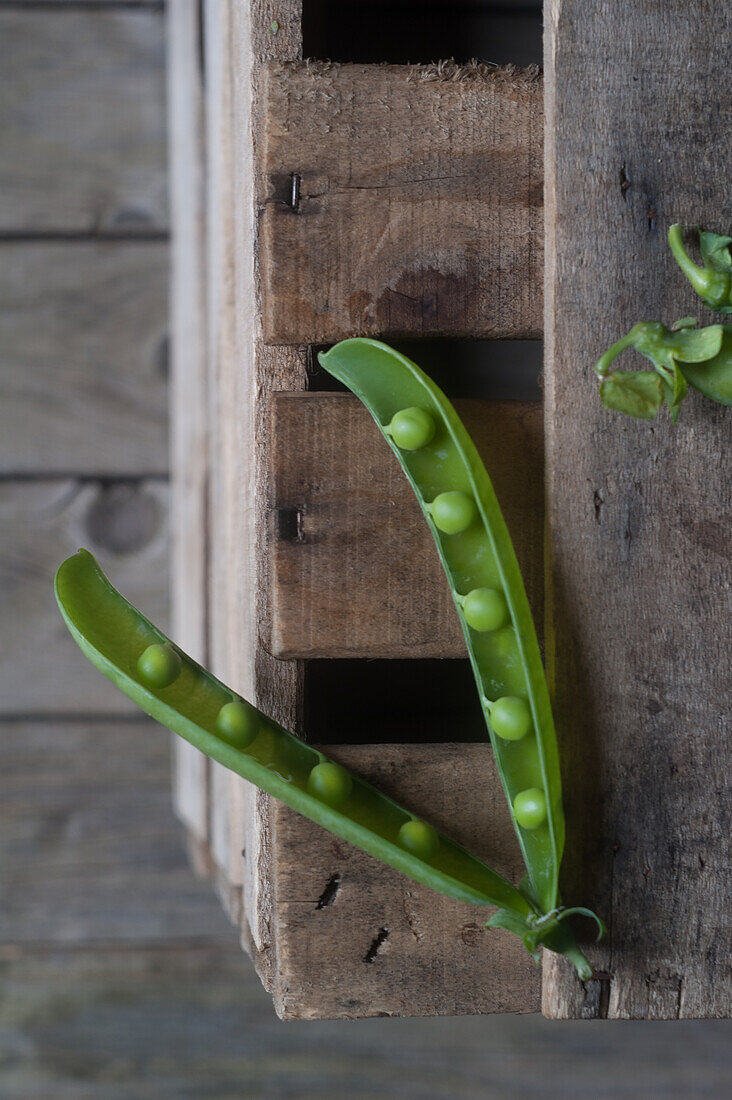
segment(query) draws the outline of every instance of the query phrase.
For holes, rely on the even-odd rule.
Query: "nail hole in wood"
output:
[[[372,942],[368,950],[364,956],[364,962],[368,964],[372,964],[378,956],[381,948],[389,936],[389,929],[385,928],[381,928]]]
[[[316,905],[316,909],[321,910],[333,904],[339,891],[341,878],[339,874],[335,874],[329,880],[320,896]]]

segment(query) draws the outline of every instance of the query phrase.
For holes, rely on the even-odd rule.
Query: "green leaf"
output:
[[[723,325],[714,325],[697,330],[684,329],[675,333],[670,337],[671,353],[674,359],[689,363],[700,363],[714,358],[721,349],[724,330]]]
[[[617,411],[636,418],[647,419],[654,419],[664,399],[663,383],[659,375],[651,371],[639,372],[612,372],[604,378],[599,387],[600,396],[604,406],[610,410]]]
[[[662,383],[664,396],[665,401],[669,408],[672,421],[676,425],[680,410],[681,404],[686,395],[688,389],[686,380],[677,364],[674,363],[674,369],[673,382],[669,383],[664,379]]]
[[[702,231],[699,235],[699,246],[705,266],[714,270],[732,274],[732,255],[729,250],[732,243],[732,238],[709,232]]]
[[[684,329],[692,329],[696,327],[698,323],[696,318],[689,316],[678,319],[671,327],[671,331],[674,332]]]

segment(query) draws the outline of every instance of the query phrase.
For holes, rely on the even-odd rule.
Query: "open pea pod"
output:
[[[388,797],[333,762],[251,706],[185,654],[114,589],[89,551],[81,550],[61,564],[55,578],[56,599],[69,630],[86,657],[144,711],[215,760],[345,840],[420,883],[457,900],[507,909],[521,924],[534,912],[524,894],[463,848],[420,821]]]
[[[558,878],[565,833],[557,743],[539,645],[514,549],[487,471],[467,431],[446,396],[412,361],[378,340],[349,339],[318,356],[324,369],[343,383],[364,403],[397,457],[419,501],[435,541],[456,604],[485,719],[529,877],[533,897],[544,914],[555,912],[559,903]]]

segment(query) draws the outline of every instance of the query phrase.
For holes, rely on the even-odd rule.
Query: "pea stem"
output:
[[[674,257],[696,292],[701,295],[707,293],[709,285],[709,273],[694,263],[686,251],[683,244],[682,227],[678,222],[670,227],[668,235],[669,246]]]
[[[628,333],[613,344],[608,348],[598,361],[594,368],[596,375],[601,379],[605,377],[611,364],[617,356],[629,347],[635,346],[636,334],[635,328]]]
[[[576,943],[571,943],[565,948],[564,955],[574,966],[581,981],[587,981],[591,979],[593,975],[593,968],[584,954]]]
[[[712,266],[700,267],[694,263],[684,248],[681,224],[675,224],[669,228],[668,241],[672,254],[695,291],[711,309],[718,309],[728,304],[732,280],[727,272],[715,270]]]

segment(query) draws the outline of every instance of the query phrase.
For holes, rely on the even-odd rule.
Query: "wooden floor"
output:
[[[0,1096],[5,1100],[173,1100],[184,1097],[241,1098],[522,1098],[537,1092],[555,1098],[726,1097],[732,1073],[732,1027],[726,1023],[638,1024],[550,1024],[537,1016],[280,1024],[209,887],[191,873],[170,803],[168,735],[131,711],[120,695],[86,665],[62,626],[51,595],[51,573],[62,558],[82,544],[91,547],[118,585],[162,625],[167,621],[166,283],[168,258],[165,174],[163,9],[158,3],[0,3],[0,68],[5,79],[0,122],[0,608]]]

